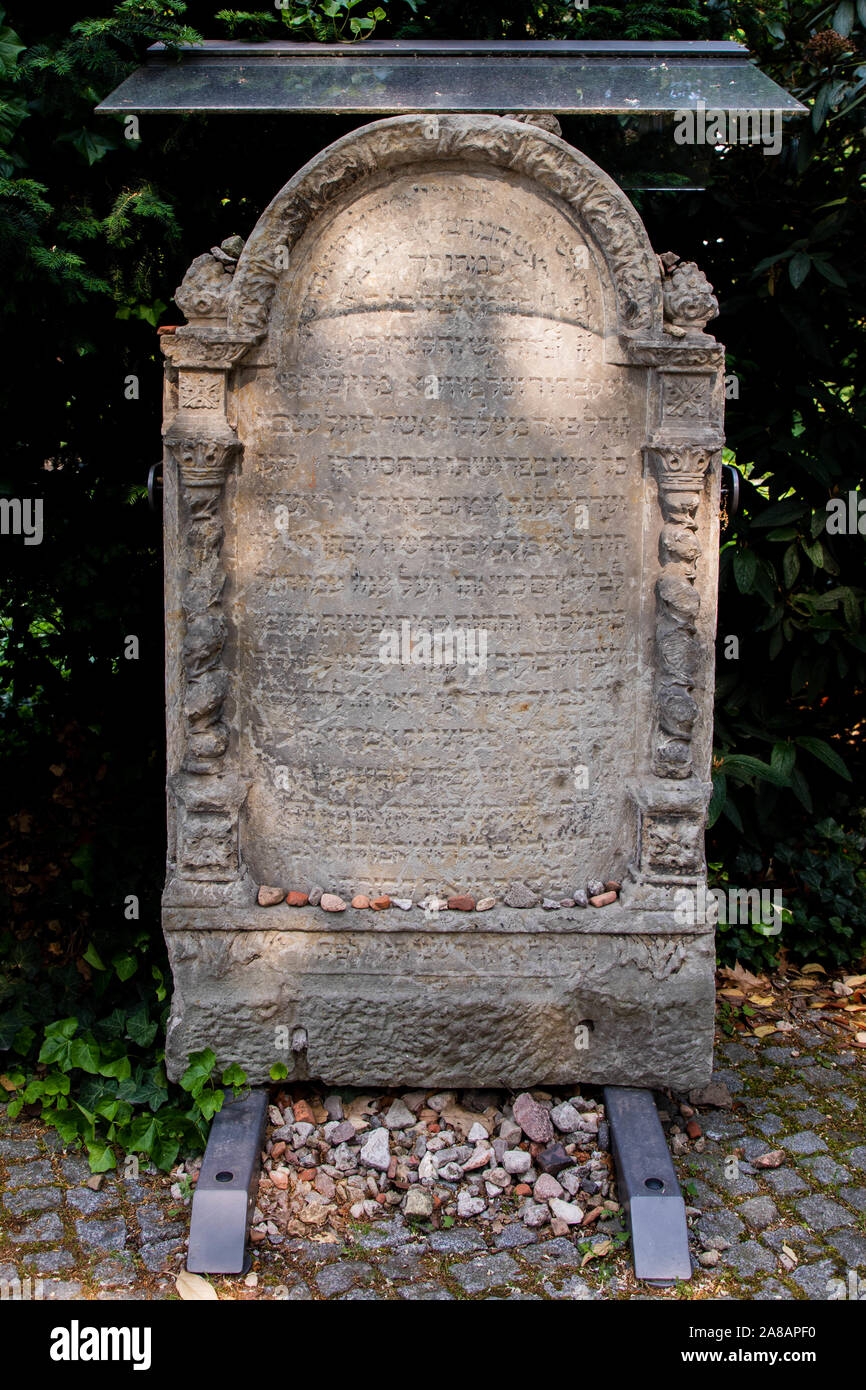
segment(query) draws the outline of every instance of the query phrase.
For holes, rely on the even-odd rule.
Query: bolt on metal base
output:
[[[636,1278],[655,1284],[670,1284],[678,1280],[690,1280],[692,1272],[684,1203],[652,1093],[645,1088],[604,1087],[604,1099],[617,1175],[620,1200],[627,1212],[630,1225]]]
[[[238,1274],[248,1272],[251,1260],[246,1251],[247,1234],[254,1208],[267,1109],[267,1092],[253,1089],[246,1097],[225,1103],[213,1120],[192,1204],[187,1270],[191,1272]]]

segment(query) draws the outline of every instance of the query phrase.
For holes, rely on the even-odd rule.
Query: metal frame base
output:
[[[681,1193],[652,1093],[647,1089],[609,1086],[604,1088],[604,1099],[617,1175],[620,1200],[627,1212],[630,1225],[636,1278],[655,1284],[670,1284],[678,1280],[690,1280],[692,1273],[684,1200]]]
[[[267,1109],[267,1093],[259,1088],[240,1099],[226,1102],[213,1120],[192,1204],[190,1231],[186,1268],[189,1272],[240,1274],[249,1271],[251,1260],[246,1251],[247,1233],[254,1208]]]

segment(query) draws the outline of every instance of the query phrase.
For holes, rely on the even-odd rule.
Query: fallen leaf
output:
[[[783,1244],[781,1248],[782,1253],[786,1255],[794,1264],[798,1263],[798,1258],[793,1250],[787,1244]]]
[[[811,963],[802,967],[801,972],[802,975],[818,974],[822,974],[826,975],[827,972],[823,966],[817,963]]]
[[[755,995],[749,996],[749,1001],[754,1004],[760,1007],[767,1007],[771,1005],[775,1002],[775,996],[771,994],[767,995]]]
[[[866,1005],[862,1004],[846,1004],[842,1006],[845,1012],[857,1012],[866,1011]]]
[[[789,1032],[795,1030],[795,1025],[785,1020],[779,1020],[777,1023],[777,1031]]]
[[[734,983],[743,985],[749,988],[766,988],[768,981],[766,975],[757,976],[746,970],[737,960],[733,968],[727,967],[722,967],[719,972],[723,977],[730,980]]]
[[[762,1038],[774,1033],[777,1031],[775,1024],[770,1024],[766,1025],[762,1025],[752,1030],[755,1037]]]
[[[0,1075],[0,1084],[6,1092],[11,1092],[17,1089],[16,1085],[12,1082],[6,1073]]]
[[[855,1042],[862,1046],[866,1046],[866,1031],[858,1031],[855,1035]]]
[[[595,1243],[590,1250],[585,1253],[581,1262],[581,1269],[591,1260],[602,1257],[610,1252],[613,1247],[612,1240],[605,1238]]]
[[[216,1289],[206,1280],[199,1275],[183,1270],[177,1275],[175,1282],[176,1287],[181,1299],[185,1301],[203,1301],[219,1299]]]
[[[726,997],[741,999],[746,998],[742,990],[731,987],[719,991],[720,994]]]
[[[843,982],[846,986],[853,988],[866,984],[866,975],[861,975],[857,976],[848,976],[844,977]]]

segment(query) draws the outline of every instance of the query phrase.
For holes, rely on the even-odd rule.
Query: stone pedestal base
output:
[[[502,910],[462,920],[458,931],[444,917],[426,924],[419,913],[384,912],[371,929],[358,930],[356,912],[337,919],[333,930],[322,930],[321,914],[282,907],[267,912],[272,929],[258,929],[264,910],[165,910],[164,919],[175,985],[167,1043],[167,1066],[173,1079],[183,1074],[189,1052],[211,1046],[220,1068],[238,1061],[253,1085],[268,1081],[273,1064],[284,1063],[290,1080],[314,1078],[332,1086],[526,1086],[589,1083],[688,1089],[708,1083],[712,1071],[714,950],[712,933],[686,933],[665,913],[628,913],[617,907],[596,912],[544,914],[544,931],[538,929],[539,913]]]

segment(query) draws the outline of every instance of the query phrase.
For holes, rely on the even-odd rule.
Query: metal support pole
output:
[[[247,1233],[255,1203],[267,1107],[267,1093],[259,1088],[240,1099],[226,1102],[213,1120],[192,1204],[187,1270],[198,1273],[246,1273],[252,1263],[246,1249]]]
[[[667,1284],[691,1278],[692,1266],[689,1252],[685,1207],[652,1093],[645,1088],[604,1087],[604,1098],[617,1174],[619,1197],[629,1216],[636,1278],[655,1284]]]

